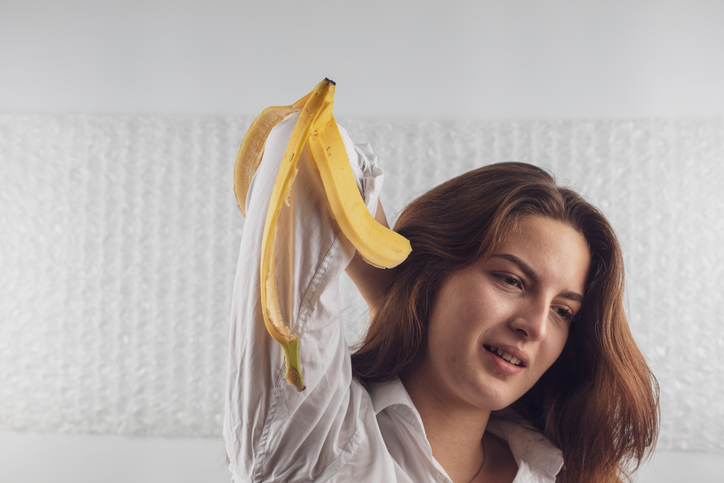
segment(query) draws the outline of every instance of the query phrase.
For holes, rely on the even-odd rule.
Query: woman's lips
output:
[[[486,344],[484,347],[487,355],[496,368],[505,375],[515,375],[520,373],[524,369],[528,362],[528,358],[526,354],[514,348],[504,346],[500,347]]]

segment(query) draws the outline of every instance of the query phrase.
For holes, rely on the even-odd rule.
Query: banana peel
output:
[[[294,111],[300,113],[286,148],[272,193],[263,231],[260,273],[261,303],[265,326],[271,337],[282,346],[285,357],[287,382],[300,391],[305,389],[299,361],[299,339],[282,320],[274,264],[274,247],[279,216],[283,203],[287,203],[297,171],[297,163],[303,149],[308,149],[323,184],[330,212],[342,232],[359,252],[366,262],[379,268],[392,268],[406,259],[411,250],[409,240],[381,225],[371,216],[357,187],[344,144],[332,112],[335,83],[325,78],[310,93],[291,105],[270,107],[264,110],[251,125],[243,140],[237,156],[234,173],[234,189],[239,210],[246,216],[246,198],[251,180],[262,159],[266,140],[273,127]]]
[[[243,216],[246,216],[246,197],[253,177],[263,157],[266,139],[273,128],[289,115],[302,109],[312,92],[289,106],[272,106],[267,108],[252,122],[242,142],[237,155],[234,171],[234,190],[238,206]]]
[[[328,121],[315,123],[314,129],[310,135],[308,146],[313,160],[322,180],[330,211],[342,232],[353,245],[367,263],[378,268],[393,268],[406,259],[411,250],[410,241],[376,221],[367,208],[358,190],[341,135],[333,116]]]

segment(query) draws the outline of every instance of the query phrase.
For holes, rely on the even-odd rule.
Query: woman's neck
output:
[[[438,391],[427,387],[423,381],[419,380],[412,374],[401,379],[422,419],[426,435],[432,449],[433,456],[441,464],[453,481],[467,483],[479,470],[484,459],[484,451],[482,440],[491,412],[470,405],[454,404],[440,396]]]

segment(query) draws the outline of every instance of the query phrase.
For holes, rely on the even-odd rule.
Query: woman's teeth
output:
[[[522,366],[522,362],[521,360],[502,350],[493,346],[485,346],[491,352],[498,355],[500,357],[510,363],[517,366]]]

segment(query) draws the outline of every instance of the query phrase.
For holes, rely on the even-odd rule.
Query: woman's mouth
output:
[[[525,367],[525,365],[522,360],[521,360],[509,353],[501,349],[491,345],[482,345],[486,350],[492,354],[517,367]]]

